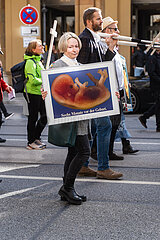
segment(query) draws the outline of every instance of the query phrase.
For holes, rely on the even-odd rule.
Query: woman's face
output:
[[[36,54],[40,55],[44,53],[44,46],[39,42],[37,42],[36,47],[35,49],[32,49],[32,53],[33,51],[35,55]]]
[[[80,48],[79,50],[79,47],[77,39],[73,38],[70,38],[68,41],[67,49],[66,52],[63,53],[69,58],[74,59],[78,56]]]

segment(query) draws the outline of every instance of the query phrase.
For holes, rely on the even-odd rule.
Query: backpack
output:
[[[24,61],[17,64],[13,66],[10,70],[11,70],[12,78],[12,85],[15,90],[16,93],[23,93],[25,86],[28,80],[29,79],[26,79],[24,71],[26,62],[26,60],[24,60]],[[35,62],[33,63],[36,63],[34,59],[30,58]]]

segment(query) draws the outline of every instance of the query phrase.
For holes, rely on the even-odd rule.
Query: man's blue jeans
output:
[[[97,150],[98,166],[98,170],[104,170],[108,168],[109,168],[109,154],[108,156],[109,150],[110,138],[112,127],[112,125],[109,117],[103,117],[95,119],[94,120],[96,128],[97,136]],[[83,165],[87,167],[89,163],[89,160]]]

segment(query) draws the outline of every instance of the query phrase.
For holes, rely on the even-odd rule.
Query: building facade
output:
[[[159,0],[150,1],[148,0],[78,0],[22,0],[19,1],[15,0],[0,0],[0,41],[1,47],[5,54],[5,55],[0,58],[3,62],[4,68],[8,75],[9,75],[11,67],[17,63],[23,60],[23,56],[27,43],[32,39],[36,37],[42,39],[46,49],[48,48],[50,40],[50,28],[52,27],[54,19],[56,19],[58,23],[57,28],[58,36],[55,40],[56,44],[59,38],[64,31],[72,31],[78,34],[84,29],[83,20],[82,21],[83,11],[87,8],[93,6],[102,9],[102,13],[103,17],[110,16],[114,19],[118,20],[118,24],[121,35],[137,37],[144,39],[152,39],[159,30],[160,5]],[[36,8],[39,15],[37,22],[33,24],[23,23],[19,12],[28,4]],[[130,69],[131,61],[130,63],[132,48],[121,45],[120,50],[121,54],[126,57],[129,73]]]

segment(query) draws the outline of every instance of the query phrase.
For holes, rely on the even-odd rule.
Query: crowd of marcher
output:
[[[119,35],[118,25],[118,21],[108,17],[102,19],[101,10],[97,8],[93,7],[85,10],[83,16],[83,21],[85,28],[83,32],[78,36],[71,32],[64,33],[59,40],[58,47],[59,52],[63,54],[59,60],[54,48],[53,50],[54,54],[50,68],[61,68],[69,66],[75,66],[83,64],[109,61],[113,61],[115,65],[118,87],[118,92],[115,93],[119,100],[119,104],[120,114],[112,116],[101,117],[90,120],[76,121],[76,138],[74,146],[68,147],[68,151],[64,166],[63,184],[58,193],[61,197],[61,200],[66,200],[70,203],[79,205],[84,201],[88,198],[83,195],[79,195],[74,188],[74,183],[77,176],[87,176],[101,178],[110,180],[113,179],[118,179],[122,177],[123,173],[114,171],[110,167],[109,160],[123,160],[124,157],[118,155],[113,151],[116,134],[120,136],[122,143],[122,148],[123,154],[133,154],[139,151],[132,147],[128,138],[131,137],[125,125],[125,118],[122,106],[122,100],[124,96],[124,75],[119,53],[118,52],[118,42],[112,37]],[[27,149],[32,150],[42,150],[47,147],[41,140],[41,134],[47,123],[46,110],[44,100],[48,93],[43,90],[41,72],[44,68],[41,58],[43,54],[43,59],[46,65],[46,59],[47,53],[44,55],[44,48],[40,40],[32,40],[29,44],[24,55],[24,60],[26,60],[25,69],[25,75],[28,80],[24,92],[24,98],[26,99],[29,111],[27,129],[27,139],[28,137]],[[149,57],[150,65],[148,71],[151,81],[151,87],[154,93],[156,103],[154,109],[154,114],[156,115],[157,131],[160,131],[160,80],[160,52],[158,49],[154,55]],[[137,60],[138,56],[143,55],[139,48],[133,56],[134,62],[135,76],[140,73],[144,65],[144,59],[140,62]],[[3,91],[11,92],[13,88],[7,85],[4,81],[0,71],[0,101],[2,106],[3,95]],[[97,171],[89,167],[90,156],[98,161]],[[99,31],[111,34],[102,42],[98,33]],[[146,120],[149,115],[145,114],[139,118],[144,127],[147,127]],[[2,124],[2,115],[0,110],[0,127]],[[1,137],[0,142],[4,142]],[[121,124],[121,130],[118,129]]]

